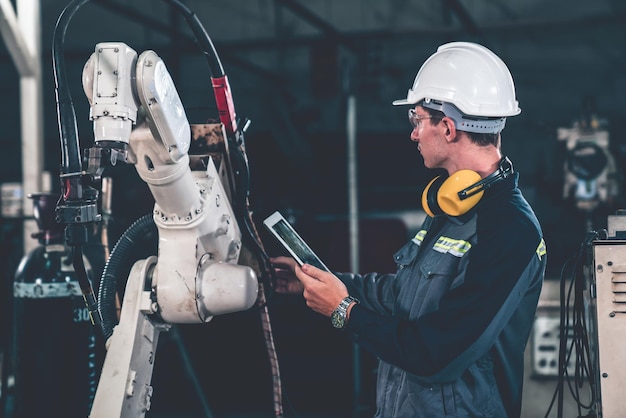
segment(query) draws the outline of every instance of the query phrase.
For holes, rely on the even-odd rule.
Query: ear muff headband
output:
[[[505,156],[500,161],[498,170],[481,180],[463,189],[458,192],[460,199],[464,200],[474,194],[489,188],[498,181],[507,178],[513,171],[513,167],[511,161]]]
[[[483,195],[485,190],[492,186],[494,183],[507,177],[513,172],[512,164],[507,157],[503,157],[497,171],[482,179],[479,174],[471,170],[460,170],[448,177],[439,176],[430,181],[422,194],[422,205],[426,213],[432,217],[436,215],[446,214],[452,216],[458,216],[468,212],[479,202]]]

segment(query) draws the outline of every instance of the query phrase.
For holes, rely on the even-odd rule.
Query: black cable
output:
[[[248,215],[248,199],[250,187],[250,175],[249,166],[243,150],[244,143],[242,130],[233,133],[234,137],[228,138],[232,143],[229,149],[229,155],[235,178],[235,185],[234,208],[239,224],[243,226],[244,240],[255,249],[256,256],[261,268],[262,278],[267,283],[270,290],[274,288],[273,276],[268,257],[263,248],[254,229],[252,221]],[[212,78],[224,77],[225,73],[215,48],[207,32],[195,13],[178,0],[164,0],[174,6],[181,12],[188,23],[203,54],[208,64]]]
[[[548,418],[556,400],[559,399],[559,406],[562,402],[561,397],[564,376],[561,372],[564,368],[565,360],[560,354],[565,352],[563,336],[563,330],[566,319],[565,314],[564,293],[564,285],[566,277],[566,273],[567,269],[572,262],[576,262],[574,257],[565,261],[561,269],[560,278],[560,325],[561,323],[559,334],[559,352],[558,375],[558,382],[552,398],[545,416],[545,418]]]
[[[588,262],[585,255],[593,240],[603,235],[602,231],[598,232],[592,230],[584,239],[576,255],[565,262],[561,270],[560,283],[560,319],[559,342],[558,383],[545,416],[547,418],[558,398],[557,414],[559,418],[563,418],[563,405],[566,380],[568,389],[577,405],[578,416],[582,416],[582,409],[592,410],[596,400],[595,382],[593,378],[595,372],[592,358],[585,312],[584,294],[585,288],[585,273],[584,268]],[[587,382],[590,387],[590,399],[588,403],[582,401],[580,390]],[[574,376],[569,376],[568,365],[574,360]],[[568,348],[568,338],[571,332],[572,340]],[[569,285],[566,293],[566,282],[569,277]]]
[[[210,72],[212,77],[221,77],[225,75],[221,62],[214,46],[208,34],[195,13],[184,4],[177,0],[163,0],[166,2],[171,4],[181,12],[188,23],[203,54],[209,66]]]
[[[86,271],[83,256],[82,246],[71,246],[72,254],[72,259],[74,268],[83,296],[87,308],[91,319],[92,325],[96,326],[99,330],[101,328],[102,320],[97,304],[96,296],[93,291],[93,287]]]
[[[55,86],[57,110],[58,124],[61,143],[62,159],[61,173],[66,174],[80,173],[82,170],[81,155],[78,137],[78,131],[76,117],[70,91],[67,84],[64,56],[63,52],[65,35],[70,21],[79,8],[90,0],[75,0],[64,8],[58,19],[54,30],[52,48],[52,57]]]
[[[590,410],[596,401],[595,381],[593,380],[594,372],[589,344],[589,339],[586,320],[584,299],[585,281],[584,267],[591,262],[586,259],[585,255],[591,243],[600,233],[592,231],[587,237],[581,246],[575,273],[575,279],[572,286],[574,293],[574,302],[572,308],[572,320],[573,338],[572,345],[575,355],[575,375],[572,381],[568,380],[570,392],[577,404],[579,416],[582,416],[582,408]],[[580,390],[587,381],[590,386],[590,399],[588,404],[584,403],[581,398]]]

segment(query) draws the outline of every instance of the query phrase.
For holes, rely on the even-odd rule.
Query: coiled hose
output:
[[[102,319],[101,327],[106,342],[110,338],[113,332],[113,328],[118,324],[116,301],[116,297],[118,289],[121,291],[125,288],[119,284],[117,278],[122,277],[127,278],[132,266],[137,259],[137,254],[139,250],[145,251],[145,247],[138,246],[138,243],[154,236],[158,236],[157,228],[151,213],[140,218],[131,225],[121,236],[114,247],[104,267],[100,282],[98,297],[98,306]],[[123,292],[121,292],[120,299],[123,299]]]

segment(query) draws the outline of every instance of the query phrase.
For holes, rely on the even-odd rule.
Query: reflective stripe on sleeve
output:
[[[415,236],[412,240],[412,241],[418,245],[422,245],[421,244],[425,236],[427,231],[425,230],[420,230]]]
[[[547,252],[546,245],[543,239],[542,238],[536,250],[536,254],[541,261],[542,255],[543,257],[546,253]]]

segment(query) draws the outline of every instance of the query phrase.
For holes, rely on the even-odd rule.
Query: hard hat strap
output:
[[[506,117],[492,118],[488,118],[474,117],[462,114],[455,105],[447,102],[437,101],[428,98],[426,98],[420,102],[420,105],[427,108],[443,112],[446,116],[451,118],[455,122],[457,130],[476,133],[488,133],[495,134],[500,132],[505,128]]]

